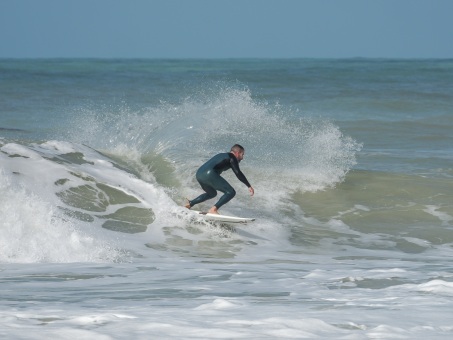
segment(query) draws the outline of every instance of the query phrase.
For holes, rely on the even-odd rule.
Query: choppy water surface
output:
[[[80,338],[114,339],[121,338],[331,338],[337,339],[452,338],[453,326],[450,319],[453,294],[452,246],[453,242],[453,118],[453,63],[449,60],[0,60],[0,279],[1,285],[0,336],[17,339]],[[199,165],[215,153],[228,151],[234,142],[244,145],[247,151],[241,168],[257,192],[253,198],[231,172],[224,175],[237,190],[237,197],[222,209],[225,214],[257,217],[254,224],[234,228],[206,224],[181,207],[185,198],[201,193],[193,175]],[[211,201],[199,208],[208,209]]]

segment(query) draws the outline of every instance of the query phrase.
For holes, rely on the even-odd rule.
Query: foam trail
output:
[[[95,235],[90,235],[78,230],[77,226],[67,219],[63,218],[60,213],[51,203],[28,191],[22,186],[13,185],[4,171],[0,171],[0,189],[2,193],[0,197],[0,215],[2,219],[0,223],[0,262],[19,263],[50,262],[110,262],[115,260],[119,254],[111,245],[100,239],[96,239]]]

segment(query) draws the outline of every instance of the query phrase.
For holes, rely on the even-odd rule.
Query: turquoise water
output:
[[[453,233],[453,79],[453,60],[327,60],[305,59],[283,60],[0,60],[0,258],[1,284],[6,293],[0,309],[0,335],[10,338],[73,338],[240,338],[450,338],[453,331],[449,318],[453,293],[452,255]],[[222,213],[256,217],[256,223],[234,229],[202,223],[181,207],[185,197],[193,197],[201,192],[193,176],[198,166],[215,153],[227,151],[234,142],[244,145],[247,153],[241,167],[256,191],[254,198],[232,174],[224,174],[238,193]]]

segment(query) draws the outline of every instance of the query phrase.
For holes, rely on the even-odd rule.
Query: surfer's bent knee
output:
[[[232,188],[225,192],[225,196],[226,194],[229,198],[230,199],[234,198],[236,194],[236,193],[235,189]]]

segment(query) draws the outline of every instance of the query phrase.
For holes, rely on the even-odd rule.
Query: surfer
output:
[[[229,153],[221,153],[214,156],[200,167],[196,173],[196,178],[204,192],[204,193],[189,202],[184,206],[189,209],[195,205],[215,197],[218,191],[224,192],[218,201],[207,213],[218,214],[218,209],[229,201],[235,196],[236,192],[232,186],[222,177],[220,176],[223,171],[230,169],[232,169],[238,179],[247,186],[252,197],[254,194],[254,190],[243,173],[241,171],[239,167],[239,163],[244,157],[245,150],[241,145],[235,144]]]

